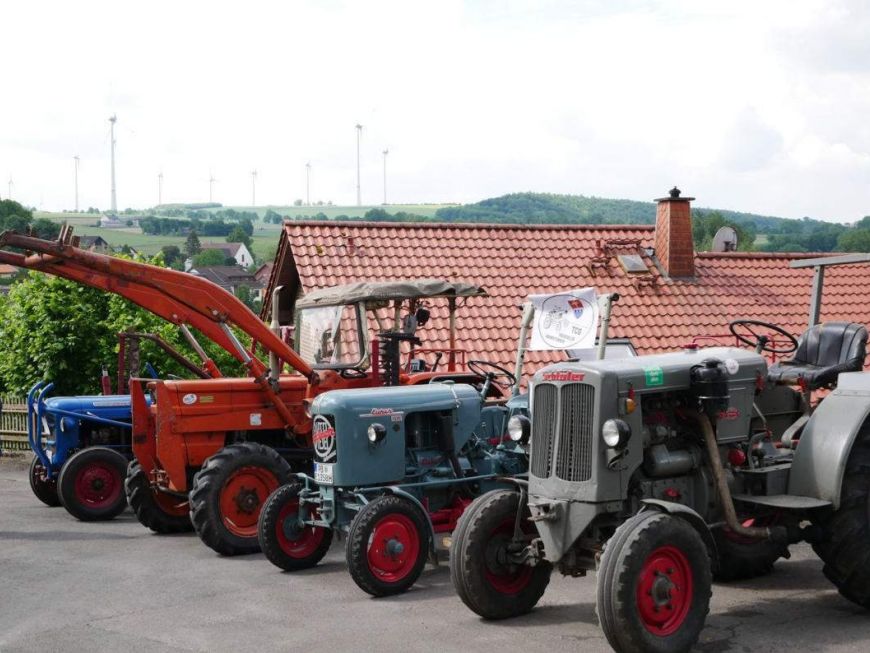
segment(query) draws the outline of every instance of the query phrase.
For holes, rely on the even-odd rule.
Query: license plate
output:
[[[323,484],[332,484],[334,477],[333,470],[334,464],[315,463],[314,476],[315,482]]]

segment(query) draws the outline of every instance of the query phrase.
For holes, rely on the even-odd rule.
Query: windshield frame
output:
[[[305,360],[315,370],[341,370],[350,369],[362,371],[368,369],[370,362],[370,352],[367,317],[364,302],[359,302],[352,304],[339,304],[328,306],[313,306],[300,309],[295,321],[297,327],[295,331],[295,350],[301,354],[300,346],[302,315],[305,311],[314,311],[325,308],[353,306],[355,311],[357,338],[359,346],[360,356],[356,362],[346,363],[317,363]]]

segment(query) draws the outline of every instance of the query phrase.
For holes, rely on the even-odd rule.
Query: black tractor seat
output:
[[[842,322],[827,322],[810,327],[800,338],[792,359],[778,362],[771,365],[768,371],[768,378],[772,383],[787,384],[798,384],[810,390],[833,386],[836,382],[839,374],[843,372],[859,371],[863,369],[868,333],[864,325],[858,323]]]

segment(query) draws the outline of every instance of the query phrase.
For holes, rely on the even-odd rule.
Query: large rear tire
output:
[[[70,514],[82,521],[98,521],[111,520],[123,511],[127,505],[124,489],[124,479],[126,474],[127,460],[124,456],[115,450],[103,447],[89,447],[78,452],[68,459],[61,469],[58,480],[58,494],[62,504]]]
[[[453,534],[450,559],[451,579],[460,598],[474,612],[487,619],[503,619],[527,613],[539,602],[550,580],[551,565],[544,561],[533,567],[509,562],[506,553],[509,546],[526,546],[525,542],[512,542],[521,494],[512,490],[496,490],[479,497],[463,513]],[[527,534],[535,533],[534,525],[528,520],[529,514],[527,506],[523,506],[522,531]]]
[[[700,535],[685,520],[665,514],[649,511],[633,516],[621,525],[606,544],[597,576],[597,609],[601,626],[611,647],[619,653],[679,653],[689,651],[698,640],[708,612],[712,580],[709,553]]]
[[[265,557],[276,566],[286,571],[294,571],[313,567],[325,556],[329,549],[333,538],[332,529],[304,525],[299,522],[299,486],[295,482],[281,487],[270,495],[260,513],[258,525],[258,540]]]
[[[47,474],[47,470],[38,457],[34,455],[29,470],[29,477],[30,487],[33,493],[41,502],[50,507],[56,507],[61,505],[57,490],[57,478],[50,479]]]
[[[190,495],[190,516],[197,533],[205,544],[220,554],[229,556],[260,552],[257,527],[261,508],[270,494],[289,481],[291,470],[289,465],[274,449],[257,443],[245,442],[227,446],[208,459],[200,471],[195,475]]]
[[[169,534],[193,531],[193,527],[189,515],[188,501],[153,489],[145,472],[139,463],[134,460],[128,465],[125,487],[128,502],[141,524],[153,531],[160,534]]]
[[[430,535],[428,519],[416,505],[404,498],[391,495],[385,495],[375,499],[363,507],[352,521],[348,532],[346,548],[347,565],[352,578],[362,590],[377,597],[399,594],[407,590],[417,581],[423,570],[430,548]]]
[[[870,609],[870,523],[870,424],[865,424],[855,441],[847,463],[841,493],[840,507],[835,511],[826,513],[814,520],[815,524],[821,528],[823,536],[812,545],[814,549],[824,563],[823,572],[845,598],[865,608]]]

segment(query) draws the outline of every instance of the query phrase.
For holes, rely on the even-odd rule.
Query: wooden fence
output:
[[[2,395],[0,399],[3,405],[2,412],[0,416],[0,449],[7,451],[26,451],[30,449],[27,437],[27,428],[26,424],[27,414],[26,399],[23,397]]]

